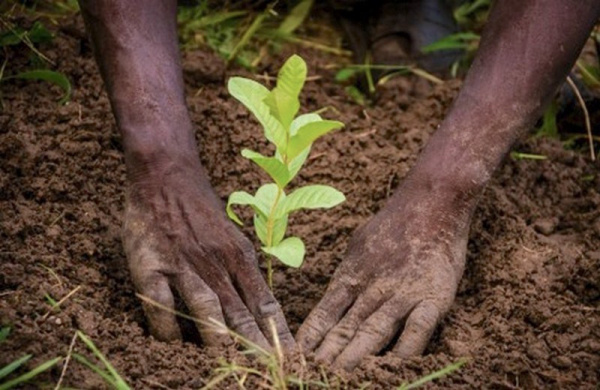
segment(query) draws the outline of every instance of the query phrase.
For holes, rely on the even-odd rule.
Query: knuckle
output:
[[[198,293],[193,294],[190,300],[190,305],[197,307],[211,308],[220,307],[220,301],[217,295],[209,290]]]
[[[436,313],[429,310],[421,310],[409,318],[409,320],[416,328],[421,329],[429,329],[435,327],[437,324],[437,317]]]
[[[360,332],[363,336],[366,336],[370,338],[377,338],[386,337],[388,333],[388,329],[384,327],[380,327],[378,323],[370,322],[365,324],[365,325],[361,327]]]
[[[243,260],[245,264],[253,266],[257,264],[255,252],[254,248],[251,242],[245,238],[241,240],[237,247],[238,255],[237,257]]]
[[[266,318],[275,317],[280,311],[280,305],[273,297],[269,297],[269,299],[261,303],[258,308],[258,314],[262,319]]]
[[[150,301],[148,305],[152,306],[151,302],[155,302],[159,303],[159,304],[168,306],[173,303],[173,296],[171,292],[169,287],[165,285],[166,286],[154,286],[151,288],[145,289],[141,289],[140,294],[141,295],[146,298]]]
[[[324,323],[316,317],[311,316],[307,320],[302,326],[300,331],[297,337],[306,343],[312,342],[316,338],[323,332],[324,328]]]
[[[243,330],[247,330],[253,327],[254,320],[249,314],[246,310],[238,309],[230,312],[230,325],[235,329]]]
[[[342,342],[348,342],[353,338],[355,334],[355,330],[349,327],[345,326],[340,326],[338,327],[332,331],[332,337],[336,340],[338,340]]]

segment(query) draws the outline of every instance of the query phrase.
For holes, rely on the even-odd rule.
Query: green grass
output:
[[[4,59],[0,67],[0,88],[6,81],[17,79],[48,82],[61,88],[63,92],[58,104],[65,104],[70,100],[72,89],[69,79],[62,73],[48,68],[55,67],[54,62],[42,53],[38,47],[53,41],[54,36],[40,19],[45,15],[47,20],[51,20],[48,15],[57,16],[49,13],[44,14],[38,13],[35,8],[22,6],[16,3],[0,16],[0,49],[4,54]],[[10,54],[16,52],[21,47],[28,49],[30,53],[27,65],[19,68],[14,67],[10,60]],[[24,15],[36,19],[29,28],[25,28],[10,21]],[[65,4],[69,2],[58,2],[54,5]],[[38,2],[33,5],[38,6]],[[7,7],[4,3],[2,7]]]
[[[85,366],[98,375],[112,388],[118,390],[130,390],[129,386],[110,362],[100,351],[89,337],[80,331],[76,331],[76,335],[102,364],[105,368],[93,363],[90,359],[83,355],[79,354],[73,354],[73,358]]]
[[[339,47],[339,42],[332,40],[325,34],[317,36],[303,36],[299,32],[306,23],[307,17],[313,5],[313,0],[302,0],[281,4],[275,1],[271,2],[260,10],[253,9],[242,2],[238,5],[223,9],[222,7],[216,8],[213,3],[207,0],[199,0],[196,5],[189,7],[180,7],[178,13],[178,25],[181,44],[184,50],[190,49],[202,46],[207,46],[211,48],[229,63],[234,63],[250,69],[256,69],[261,63],[266,63],[272,53],[279,51],[284,44],[291,43],[337,54],[349,55]]]
[[[27,354],[16,359],[3,367],[0,367],[0,390],[6,390],[21,386],[30,382],[38,375],[54,366],[64,358],[61,357],[56,357],[48,360],[38,365],[32,369],[10,379],[8,377],[28,362],[34,355]],[[11,328],[7,326],[0,328],[0,344],[6,341],[11,332]]]

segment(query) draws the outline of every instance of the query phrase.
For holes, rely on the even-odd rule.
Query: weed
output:
[[[367,84],[367,90],[370,95],[374,94],[377,86],[383,85],[395,77],[404,75],[413,74],[429,81],[435,84],[442,84],[443,80],[422,69],[412,65],[393,65],[371,64],[368,56],[364,64],[349,64],[344,66],[338,70],[335,76],[335,80],[340,83],[346,83],[355,81],[357,77],[363,76]],[[346,94],[357,104],[364,106],[370,103],[369,97],[362,92],[357,86],[350,84],[345,87]],[[372,73],[375,70],[384,71],[389,72],[379,79],[375,85]]]
[[[61,88],[64,93],[58,104],[65,104],[70,100],[71,92],[71,84],[67,77],[62,73],[46,69],[35,69],[17,72],[7,76],[5,74],[8,62],[8,47],[23,44],[31,50],[33,56],[29,61],[37,66],[47,64],[53,65],[53,62],[36,48],[37,44],[49,42],[55,37],[46,28],[40,21],[35,21],[30,29],[26,30],[19,26],[16,26],[3,17],[0,17],[0,24],[3,28],[0,32],[0,48],[4,53],[4,60],[0,68],[0,83],[13,79],[45,81],[54,84]]]
[[[536,132],[536,136],[543,137],[554,138],[558,138],[557,116],[559,108],[557,101],[554,99],[546,109],[542,117],[542,121],[541,125]]]
[[[63,357],[56,357],[42,363],[31,370],[15,378],[0,383],[0,390],[6,390],[21,386],[30,381],[39,374],[49,369],[58,363]],[[26,354],[3,367],[0,368],[0,381],[4,380],[9,375],[22,366],[32,358],[32,354]],[[0,329],[0,344],[4,342],[9,335],[11,330],[10,327],[4,327]]]
[[[90,338],[80,331],[76,331],[77,336],[88,348],[96,357],[96,358],[102,362],[106,369],[103,369],[89,360],[89,359],[82,355],[73,353],[73,358],[103,378],[102,379],[113,388],[119,390],[130,390],[130,388],[120,375],[108,360],[95,345]]]
[[[228,83],[228,91],[253,113],[263,127],[265,136],[276,148],[274,156],[268,157],[254,151],[244,149],[241,154],[252,161],[267,173],[274,182],[261,186],[254,196],[244,191],[233,192],[229,197],[226,210],[230,218],[242,226],[241,221],[232,210],[231,205],[249,205],[254,211],[254,227],[262,245],[262,251],[267,254],[267,277],[269,285],[272,286],[272,274],[271,257],[275,257],[288,266],[299,267],[303,262],[305,250],[304,243],[297,237],[284,238],[287,227],[289,213],[302,209],[330,208],[344,201],[345,197],[342,193],[331,187],[323,185],[310,185],[297,189],[286,197],[285,188],[297,174],[309,155],[312,143],[319,137],[342,127],[343,123],[337,121],[323,120],[319,114],[313,113],[296,116],[300,106],[298,97],[306,78],[307,68],[303,58],[293,54],[283,65],[278,75],[276,87],[270,91],[262,85],[252,80],[239,77],[232,77]]]
[[[532,160],[546,160],[548,157],[544,155],[532,154],[513,151],[513,152],[510,153],[511,158],[515,160],[521,160],[525,159]]]
[[[304,24],[313,4],[313,0],[301,0],[296,2],[289,12],[282,13],[278,11],[277,2],[272,2],[260,11],[253,10],[246,6],[245,9],[214,9],[208,0],[202,0],[192,7],[181,7],[178,12],[179,35],[184,49],[207,45],[222,57],[229,63],[234,62],[244,67],[252,69],[258,66],[270,51],[277,50],[285,43],[292,43],[336,54],[349,55],[347,52],[326,41],[317,41],[312,38],[298,37],[297,30]]]
[[[455,371],[461,368],[467,361],[462,359],[457,362],[449,365],[439,370],[425,376],[409,384],[407,383],[403,384],[396,389],[398,390],[409,390],[417,388],[442,377],[446,376]]]

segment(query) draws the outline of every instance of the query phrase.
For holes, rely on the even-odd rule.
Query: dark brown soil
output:
[[[79,22],[58,32],[57,40],[43,50],[74,83],[74,99],[66,106],[56,105],[58,91],[43,83],[13,81],[2,84],[4,106],[0,118],[0,323],[14,328],[0,355],[0,366],[28,352],[35,356],[27,367],[66,353],[76,328],[88,334],[134,388],[198,388],[212,377],[222,351],[208,351],[191,342],[160,343],[148,335],[140,304],[134,295],[119,237],[125,176],[120,141],[97,70]],[[440,387],[487,388],[596,388],[600,374],[600,175],[585,152],[566,150],[558,141],[530,138],[515,149],[549,156],[545,161],[507,159],[483,195],[472,226],[467,268],[453,309],[440,326],[424,357],[403,360],[392,356],[367,358],[359,368],[340,379],[329,373],[331,381],[353,389],[368,381],[373,389],[388,388],[429,373],[465,356],[470,362],[459,371],[435,383]],[[404,78],[384,87],[377,107],[365,109],[351,102],[325,66],[337,60],[318,52],[302,51],[311,73],[322,77],[308,84],[303,94],[304,111],[332,106],[325,116],[345,121],[347,128],[318,142],[297,184],[307,181],[334,185],[345,193],[349,201],[334,210],[309,212],[292,218],[292,232],[307,240],[307,263],[299,270],[276,268],[276,292],[294,332],[322,295],[332,273],[342,258],[350,234],[384,204],[440,121],[459,88],[458,81],[435,87],[417,78]],[[201,157],[219,194],[224,198],[234,189],[254,190],[264,178],[239,153],[243,147],[265,150],[258,125],[224,90],[225,77],[242,71],[226,71],[221,60],[205,50],[184,54],[188,101],[201,148]],[[77,362],[70,363],[63,385],[86,389],[105,387],[101,379]],[[58,300],[80,287],[56,312],[51,312],[45,294]],[[41,382],[53,386],[60,375],[60,365],[40,377]],[[274,74],[284,55],[265,71]],[[229,359],[245,360],[228,350]],[[79,342],[75,350],[89,355]],[[308,377],[320,377],[314,367]]]

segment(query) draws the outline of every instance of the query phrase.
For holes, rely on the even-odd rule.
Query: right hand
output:
[[[274,320],[280,342],[286,349],[295,344],[280,307],[259,271],[253,246],[224,214],[224,206],[212,189],[198,159],[194,157],[186,160],[164,164],[159,168],[145,169],[143,174],[131,175],[126,207],[123,240],[131,275],[137,291],[142,295],[170,309],[174,308],[174,289],[183,300],[192,316],[200,320],[197,324],[202,340],[206,345],[219,346],[231,343],[231,336],[214,331],[214,327],[207,325],[209,317],[216,320],[242,336],[267,349],[272,341],[270,318]],[[144,301],[143,305],[152,335],[162,340],[180,339],[181,333],[174,314]]]

